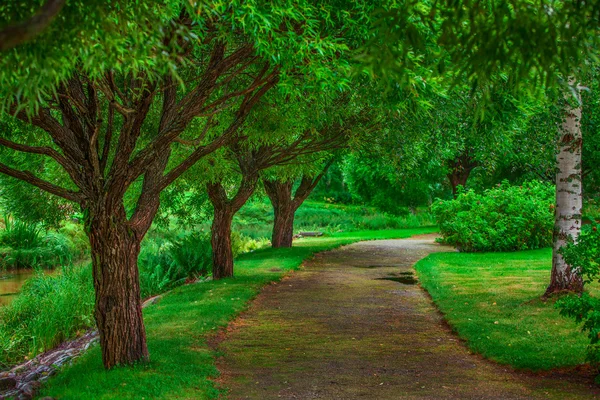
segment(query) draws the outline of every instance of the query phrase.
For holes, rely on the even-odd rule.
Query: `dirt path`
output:
[[[595,398],[599,392],[586,383],[533,375],[516,373],[471,354],[449,330],[425,293],[418,285],[412,284],[412,265],[427,254],[448,249],[434,244],[432,235],[412,239],[363,242],[333,251],[319,254],[300,271],[274,285],[267,287],[244,315],[235,322],[218,348],[224,353],[218,364],[222,374],[221,383],[231,390],[229,399],[349,399],[456,398],[499,399],[516,398]]]

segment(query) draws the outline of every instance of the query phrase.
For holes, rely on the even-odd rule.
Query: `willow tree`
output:
[[[258,1],[208,2],[199,3],[172,0],[162,3],[109,5],[68,2],[59,14],[66,21],[90,22],[94,25],[81,30],[88,35],[79,38],[86,46],[68,45],[62,57],[57,53],[66,38],[59,24],[51,24],[35,38],[2,54],[0,62],[0,78],[2,97],[2,118],[19,129],[3,129],[0,135],[0,147],[25,154],[27,158],[41,157],[56,165],[61,177],[27,169],[26,164],[0,163],[0,172],[79,205],[85,217],[85,229],[90,239],[96,297],[95,312],[104,364],[107,368],[149,359],[142,316],[137,261],[141,241],[151,224],[159,206],[161,192],[196,163],[234,140],[251,111],[266,93],[289,75],[302,76],[318,85],[322,81],[335,82],[336,76],[322,74],[323,61],[336,57],[345,47],[338,38],[329,37],[325,31],[331,14],[329,5],[307,1],[290,4]],[[27,8],[20,3],[0,10],[0,26],[10,25],[18,7]],[[128,210],[123,199],[137,192],[135,205]],[[219,125],[210,124],[210,117],[221,115]],[[336,71],[343,76],[343,65]]]
[[[279,134],[277,128],[273,131],[265,131],[257,127],[266,136],[258,143],[251,140],[233,144],[221,150],[223,171],[206,184],[208,195],[214,210],[211,231],[211,238],[213,261],[213,278],[218,279],[234,276],[234,263],[231,239],[233,217],[248,200],[256,190],[260,178],[261,172],[277,166],[289,165],[300,159],[325,151],[339,147],[345,140],[347,136],[347,129],[342,125],[337,124],[320,129],[306,128],[299,132],[283,132]]]
[[[284,172],[275,173],[262,178],[264,189],[272,205],[274,213],[274,219],[271,238],[271,247],[276,248],[292,248],[295,214],[298,209],[311,194],[335,160],[334,156],[328,151],[322,149],[322,154],[316,154],[308,160],[299,160],[299,165],[291,165],[293,172],[288,169]]]

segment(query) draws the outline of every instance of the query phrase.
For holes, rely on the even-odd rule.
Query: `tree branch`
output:
[[[0,51],[5,51],[24,43],[32,39],[43,32],[51,23],[56,17],[65,4],[67,0],[47,0],[46,2],[35,15],[28,19],[19,23],[11,25],[0,30]]]
[[[4,174],[31,184],[47,192],[74,202],[81,204],[84,199],[81,193],[68,190],[39,178],[29,171],[23,171],[12,168],[0,162],[0,173]]]

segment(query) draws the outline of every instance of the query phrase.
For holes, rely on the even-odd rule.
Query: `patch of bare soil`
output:
[[[433,243],[434,235],[410,239],[363,242],[337,250],[319,254],[299,271],[279,283],[266,287],[246,313],[233,323],[216,344],[222,355],[218,363],[222,374],[218,383],[229,389],[229,399],[414,399],[420,398],[513,399],[545,398],[571,399],[600,397],[600,392],[591,382],[555,374],[529,374],[516,372],[473,355],[447,327],[431,301],[415,280],[412,267],[415,262],[433,252],[452,250]]]

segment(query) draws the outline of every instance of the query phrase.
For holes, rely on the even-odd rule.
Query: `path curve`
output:
[[[413,263],[433,252],[452,250],[434,243],[434,236],[426,235],[409,239],[362,242],[320,254],[305,264],[303,269],[264,289],[247,312],[232,324],[218,348],[223,354],[218,363],[221,373],[220,384],[229,389],[229,399],[352,399],[459,398],[464,399],[597,398],[598,390],[586,383],[516,372],[485,360],[469,351],[446,326],[426,293],[416,284],[410,284]]]

